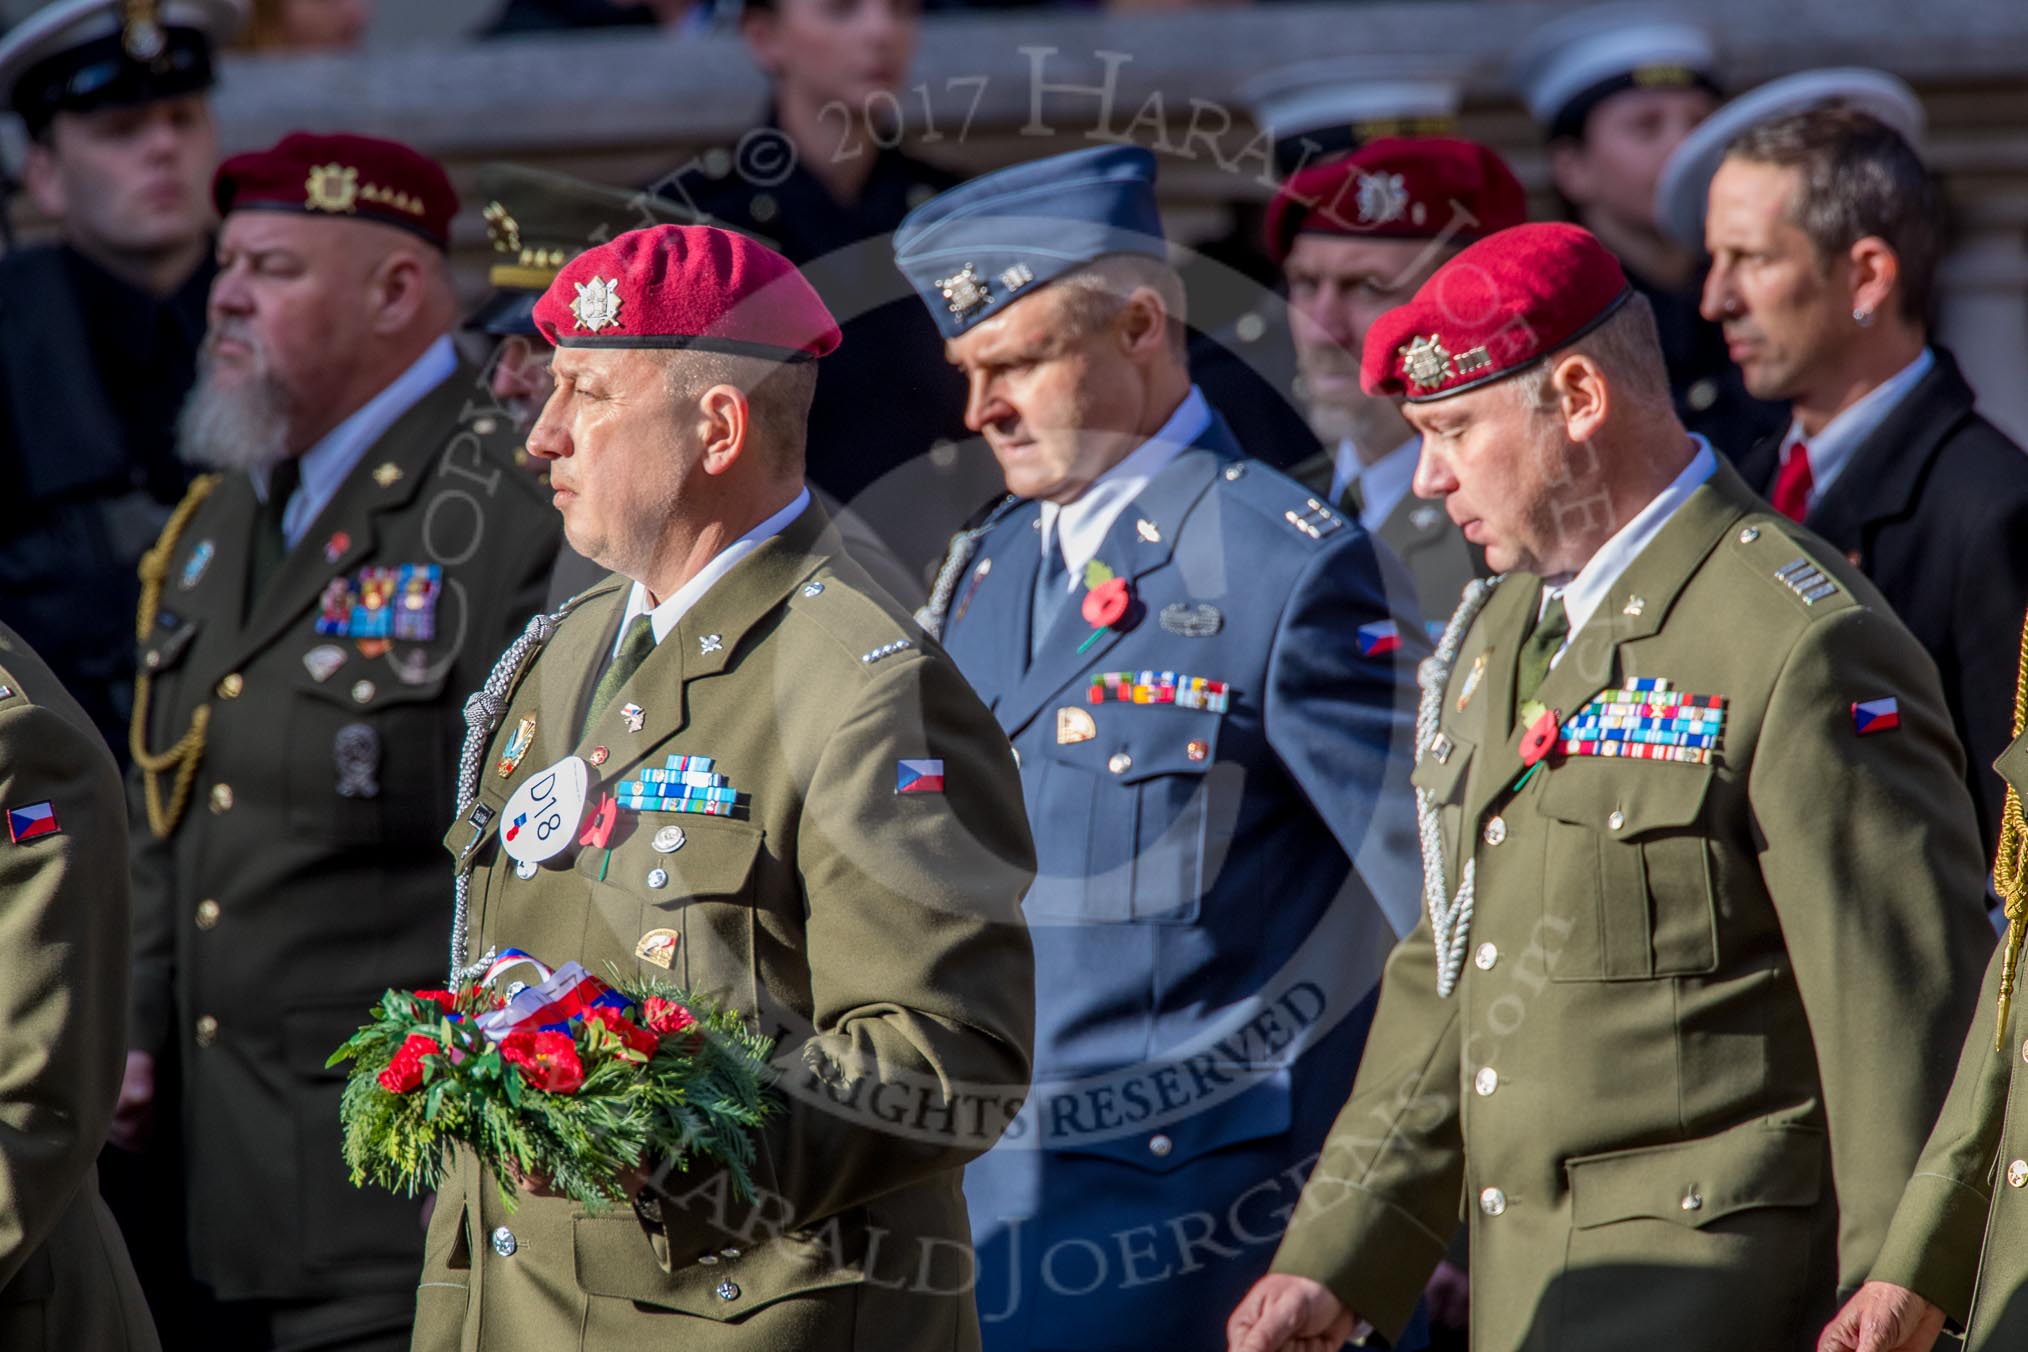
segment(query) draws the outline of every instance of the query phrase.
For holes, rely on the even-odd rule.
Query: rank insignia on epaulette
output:
[[[1284,514],[1285,520],[1299,531],[1313,539],[1320,540],[1342,528],[1345,522],[1331,508],[1314,498],[1308,498],[1305,511],[1288,510]]]
[[[1808,606],[1838,592],[1837,584],[1829,578],[1807,557],[1800,557],[1775,572],[1775,577],[1799,597]]]

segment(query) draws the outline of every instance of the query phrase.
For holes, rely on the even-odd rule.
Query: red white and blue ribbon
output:
[[[477,1023],[481,1033],[497,1042],[516,1032],[566,1028],[595,1008],[605,1007],[624,1014],[632,1009],[631,1002],[575,962],[568,962],[538,985],[527,987],[509,999],[505,1007],[479,1015]]]

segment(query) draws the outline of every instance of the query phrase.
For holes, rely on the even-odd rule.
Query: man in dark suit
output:
[[[1705,230],[1714,262],[1703,300],[1704,314],[1723,325],[1729,350],[1755,396],[1793,401],[1793,422],[1784,434],[1760,441],[1741,465],[1743,475],[1780,510],[1830,541],[1874,581],[1937,663],[1958,736],[1968,750],[1968,776],[1988,854],[1997,842],[2003,784],[1988,769],[2010,740],[2019,620],[2028,601],[2028,454],[1974,411],[1974,395],[1948,352],[1929,343],[1927,322],[1938,249],[1938,198],[1923,164],[1900,134],[1867,113],[1820,107],[1757,125],[1736,138],[1711,183]]]
[[[1182,283],[1167,261],[1147,150],[1110,146],[1017,166],[977,179],[913,212],[895,235],[896,260],[937,322],[970,391],[966,422],[986,439],[1012,497],[947,565],[929,618],[1015,747],[1040,869],[1024,904],[1037,960],[1036,1083],[1015,1128],[966,1172],[986,1348],[998,1351],[1220,1347],[1223,1313],[1259,1273],[1361,1054],[1379,960],[1416,915],[1417,883],[1404,786],[1407,677],[1424,649],[1414,620],[1387,607],[1407,593],[1358,524],[1254,459],[1191,381],[1184,349]]]

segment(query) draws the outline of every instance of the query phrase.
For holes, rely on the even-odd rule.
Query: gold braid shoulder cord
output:
[[[142,770],[149,826],[157,840],[167,840],[182,818],[204,749],[210,711],[208,702],[197,705],[187,731],[165,752],[158,755],[147,751],[146,734],[151,706],[153,673],[144,668],[137,675],[129,745],[134,762]],[[218,474],[197,477],[171,516],[155,545],[142,556],[138,566],[142,592],[136,616],[136,642],[145,643],[157,622],[163,587],[172,554],[188,521],[221,480]],[[172,770],[176,773],[168,803],[164,805],[160,776]]]
[[[2001,834],[1993,872],[1995,891],[2003,903],[2008,922],[1999,993],[1995,1051],[2005,1050],[2016,972],[2023,945],[2024,926],[2028,926],[2028,829],[2019,792],[2010,782],[2004,800]],[[2028,722],[2028,629],[2024,629],[2017,679],[2017,687],[2012,728],[2014,738],[2019,740]]]

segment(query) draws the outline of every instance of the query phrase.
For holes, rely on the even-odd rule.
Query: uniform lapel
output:
[[[1608,594],[1545,679],[1534,699],[1567,721],[1589,698],[1627,676],[1668,676],[1670,672],[1636,670],[1623,648],[1658,633],[1676,599],[1726,532],[1755,502],[1751,492],[1728,465],[1721,460],[1711,479],[1699,487],[1617,579]],[[1526,730],[1512,725],[1514,655],[1496,658],[1502,679],[1489,666],[1485,696],[1501,700],[1486,716],[1508,720],[1507,735],[1483,743],[1468,803],[1473,824],[1524,772],[1519,745]],[[1516,610],[1504,613],[1499,635],[1515,634],[1510,647],[1518,649],[1527,607],[1539,597],[1539,584],[1517,589],[1524,593]]]
[[[1436,504],[1417,498],[1411,494],[1398,503],[1379,527],[1378,537],[1397,557],[1405,561],[1418,552],[1441,540],[1451,528],[1448,518]]]
[[[471,368],[462,366],[403,415],[365,452],[329,502],[282,561],[253,606],[239,644],[241,661],[264,647],[317,603],[325,587],[377,553],[379,517],[408,505],[420,491],[475,378]],[[327,544],[342,543],[344,547],[327,557]],[[243,553],[239,571],[243,579],[246,571]],[[252,522],[241,534],[251,535]]]
[[[721,578],[689,609],[643,664],[621,687],[577,744],[576,754],[588,757],[593,747],[604,745],[612,755],[599,774],[609,784],[620,779],[687,726],[690,685],[720,674],[740,653],[750,633],[836,551],[828,515],[815,501],[783,532],[762,543]],[[641,706],[641,731],[630,731],[621,712],[629,702]],[[587,701],[597,673],[592,671],[579,695]],[[610,644],[618,617],[604,628]]]
[[[1075,599],[1042,641],[1024,675],[994,711],[1007,734],[1016,734],[1068,684],[1097,667],[1128,632],[1155,621],[1141,601],[1143,579],[1170,563],[1175,543],[1186,517],[1234,453],[1230,434],[1217,419],[1201,445],[1182,452],[1119,514],[1095,558],[1132,583],[1137,603],[1126,628],[1102,630],[1089,647],[1078,650],[1094,632],[1081,615],[1081,604]]]
[[[1942,444],[1972,408],[1972,396],[1949,353],[1938,348],[1934,365],[1853,450],[1850,460],[1807,517],[1808,526],[1844,551],[1859,546],[1862,528],[1878,520],[1903,515],[1912,509],[1919,483]]]

